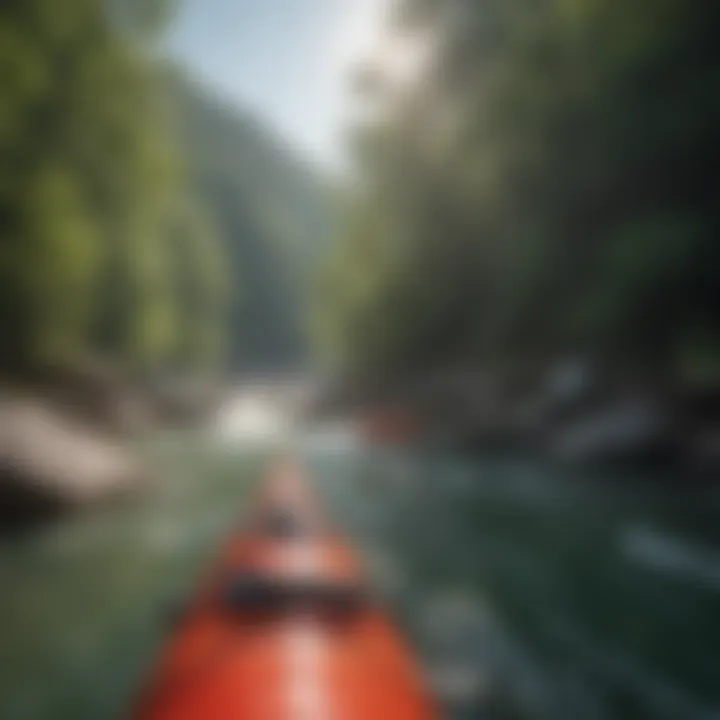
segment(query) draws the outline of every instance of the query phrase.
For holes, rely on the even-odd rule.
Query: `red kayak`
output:
[[[231,539],[201,585],[196,597],[181,619],[175,635],[164,652],[134,716],[135,720],[428,720],[437,717],[410,653],[385,615],[370,596],[357,557],[326,523],[317,503],[295,467],[287,463],[272,473],[259,495],[245,528]]]

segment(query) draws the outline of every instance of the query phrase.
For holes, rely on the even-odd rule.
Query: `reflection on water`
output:
[[[306,455],[336,517],[362,547],[379,589],[422,655],[430,680],[446,701],[450,718],[629,718],[720,718],[720,603],[717,509],[710,500],[620,488],[619,477],[598,485],[525,460],[465,462],[457,458],[404,457],[362,451],[338,429],[306,440]],[[160,609],[193,582],[202,563],[232,524],[267,452],[194,436],[155,443],[153,450],[170,469],[168,480],[139,504],[104,512],[102,516],[64,522],[39,534],[7,540],[0,547],[0,717],[9,720],[76,720],[121,717],[140,679],[150,663],[164,631]]]
[[[522,460],[474,462],[365,454],[353,470],[356,479],[340,484],[341,462],[321,472],[337,513],[374,552],[389,553],[400,577],[384,572],[376,573],[422,652],[437,689],[447,698],[451,717],[526,718],[720,718],[720,589],[717,584],[718,508],[716,501],[630,487],[614,477],[592,482],[580,476],[564,477],[555,469]]]

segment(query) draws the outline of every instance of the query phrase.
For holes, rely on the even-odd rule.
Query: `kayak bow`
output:
[[[179,622],[179,628],[162,655],[134,716],[135,720],[429,720],[436,716],[412,657],[385,614],[370,597],[357,557],[327,524],[316,501],[296,467],[287,462],[274,471],[263,486],[245,527],[230,539]]]

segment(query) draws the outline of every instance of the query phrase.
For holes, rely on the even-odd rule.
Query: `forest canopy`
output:
[[[326,202],[318,179],[243,111],[226,105],[176,67],[163,54],[159,40],[176,4],[167,0],[9,0],[0,6],[0,233],[0,324],[3,329],[0,374],[11,377],[32,377],[100,363],[129,377],[148,378],[164,373],[194,375],[267,362],[296,363],[304,349],[300,334],[300,247],[323,234]]]
[[[379,60],[361,71],[360,91],[374,112],[355,132],[360,181],[349,199],[345,237],[333,254],[319,283],[315,326],[324,350],[344,372],[385,376],[461,361],[487,366],[517,362],[540,367],[554,358],[576,353],[688,378],[720,370],[720,244],[718,240],[718,151],[720,56],[720,5],[702,0],[401,0],[388,33],[399,41],[420,40],[429,51],[415,80],[399,85]]]
[[[5,338],[1,360],[4,372],[36,372],[51,366],[73,366],[92,356],[111,360],[135,372],[145,372],[162,365],[193,366],[214,362],[219,348],[213,325],[220,322],[223,307],[222,272],[214,258],[216,242],[187,191],[181,157],[167,131],[167,109],[158,90],[158,72],[146,15],[125,14],[123,23],[100,0],[10,0],[0,10],[0,70],[3,80],[3,101],[0,113],[0,213],[2,217],[1,308]]]

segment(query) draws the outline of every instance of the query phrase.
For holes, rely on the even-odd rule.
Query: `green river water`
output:
[[[652,490],[618,477],[596,480],[518,458],[477,460],[361,450],[339,437],[308,439],[303,454],[335,518],[361,548],[380,592],[422,659],[428,675],[445,700],[447,718],[638,719],[720,719],[720,503],[717,499]],[[175,435],[156,441],[148,450],[167,478],[141,500],[0,541],[0,719],[5,720],[100,720],[126,717],[138,684],[154,658],[166,630],[162,609],[176,596],[190,589],[203,563],[235,521],[269,451],[196,435]]]

